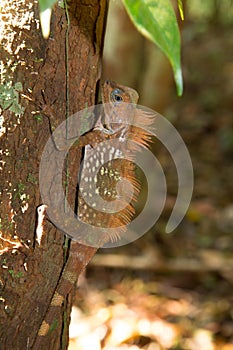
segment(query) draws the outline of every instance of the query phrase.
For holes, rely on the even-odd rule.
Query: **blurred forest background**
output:
[[[158,49],[139,34],[130,21],[119,0],[111,0],[108,19],[104,54],[103,79],[108,78],[122,84],[135,88],[140,94],[140,104],[154,109],[170,120],[182,136],[190,152],[194,169],[195,183],[193,197],[189,210],[181,225],[171,234],[165,234],[165,226],[175,199],[177,190],[177,182],[176,171],[171,158],[163,146],[155,143],[153,150],[161,164],[166,176],[168,188],[168,197],[163,214],[153,229],[137,241],[129,245],[114,249],[102,249],[94,258],[85,275],[79,282],[80,286],[77,295],[77,307],[73,307],[69,350],[131,349],[162,350],[233,350],[233,205],[232,201],[233,187],[233,166],[232,162],[233,140],[232,116],[233,102],[233,2],[229,0],[184,0],[185,21],[180,24],[182,40],[182,61],[184,80],[184,93],[181,98],[177,97],[171,69],[167,59]]]

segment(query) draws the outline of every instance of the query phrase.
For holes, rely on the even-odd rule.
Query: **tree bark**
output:
[[[44,235],[40,247],[34,238],[37,221],[36,209],[41,203],[38,178],[40,159],[45,144],[50,135],[50,123],[38,107],[44,98],[55,114],[57,125],[67,118],[67,99],[68,99],[70,115],[96,102],[96,87],[100,77],[100,67],[107,8],[107,0],[69,0],[69,26],[64,8],[57,5],[53,8],[50,39],[43,39],[39,28],[37,3],[29,0],[14,1],[4,0],[1,5],[1,19],[2,26],[0,34],[1,44],[0,54],[1,70],[0,100],[1,114],[0,124],[1,160],[0,164],[1,176],[0,193],[1,197],[0,246],[1,253],[0,300],[0,329],[1,349],[31,349],[65,264],[64,235],[46,219],[44,227]],[[62,308],[56,329],[50,334],[43,349],[66,349],[68,342],[68,327],[73,295],[69,295]],[[75,208],[78,164],[80,163],[81,152],[74,151],[70,153],[68,196],[69,202]],[[78,246],[76,247],[81,255],[79,273],[84,268],[95,252],[95,248]]]

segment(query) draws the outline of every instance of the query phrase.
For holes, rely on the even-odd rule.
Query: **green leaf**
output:
[[[50,31],[50,25],[52,9],[53,5],[58,1],[56,0],[39,0],[40,16],[40,20],[43,37],[47,39],[49,37]]]
[[[21,82],[16,82],[14,86],[14,90],[22,92],[23,91],[23,87]]]
[[[180,35],[176,17],[174,10],[171,4],[170,0],[122,0],[131,19],[139,31],[150,40],[156,44],[165,54],[168,58],[172,66],[174,74],[174,78],[176,83],[178,96],[182,95],[183,89],[183,83],[181,67],[180,50]]]
[[[58,1],[56,0],[39,0],[40,13],[41,12],[42,12],[48,9],[52,9],[53,5]]]
[[[19,103],[19,91],[22,91],[23,89],[21,82],[16,82],[14,86],[12,86],[12,82],[10,81],[2,85],[0,85],[0,105],[4,110],[9,108],[11,111],[17,115],[21,115],[24,111],[24,109]]]
[[[20,107],[18,103],[14,101],[10,107],[9,110],[13,112],[13,113],[17,115],[21,115],[22,114],[22,110],[21,105]]]

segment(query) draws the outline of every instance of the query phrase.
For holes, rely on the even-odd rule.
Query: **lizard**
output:
[[[100,247],[109,240],[113,241],[119,239],[124,232],[126,226],[132,219],[135,214],[135,210],[134,203],[136,202],[140,189],[140,185],[137,179],[133,162],[134,154],[139,151],[141,146],[147,147],[151,141],[150,133],[143,127],[152,125],[151,115],[143,114],[141,110],[137,110],[136,105],[139,98],[138,93],[133,89],[108,80],[104,84],[102,90],[103,113],[98,118],[92,130],[81,136],[75,144],[74,147],[84,148],[84,159],[79,188],[82,193],[82,181],[86,174],[96,171],[97,165],[99,161],[98,157],[104,159],[111,152],[111,156],[100,168],[93,180],[88,182],[87,194],[84,192],[78,196],[78,210],[77,215],[79,220],[97,227],[101,226],[106,227],[115,228],[115,234],[106,235],[102,237],[99,243]],[[81,245],[75,241],[71,240],[69,256],[61,274],[50,303],[42,322],[32,348],[34,350],[42,349],[43,342],[55,323],[59,309],[76,283],[80,270],[82,255],[88,252],[87,247]],[[133,194],[129,203],[122,209],[115,213],[108,213],[103,211],[99,211],[86,203],[87,196],[93,183],[97,192],[107,203],[116,200],[119,196],[116,187],[118,183],[123,177],[130,181],[133,187]],[[38,208],[38,221],[40,224],[40,230],[43,230],[43,221],[45,217],[46,205],[43,205]],[[117,139],[116,147],[112,146],[108,149],[103,142]],[[97,158],[87,157],[93,149],[97,149]],[[116,157],[120,151],[128,155],[127,159],[121,159]],[[88,258],[90,260],[96,251],[94,249]],[[127,186],[122,189],[127,192]],[[124,140],[124,148],[121,147]],[[130,107],[126,109],[126,104]],[[132,119],[135,122],[131,124]],[[130,141],[134,141],[133,145]]]

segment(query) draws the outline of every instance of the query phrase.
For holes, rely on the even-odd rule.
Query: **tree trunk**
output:
[[[41,204],[38,175],[41,155],[45,144],[50,135],[50,126],[48,118],[40,111],[39,105],[45,100],[47,105],[55,114],[57,125],[69,116],[87,106],[95,104],[97,82],[100,78],[100,64],[107,7],[107,0],[69,0],[69,26],[65,10],[62,6],[56,5],[52,12],[51,34],[48,40],[43,39],[39,28],[37,3],[30,0],[3,0],[1,4],[1,30],[0,34],[1,44],[0,58],[1,68],[0,102],[1,112],[0,122],[1,150],[1,186],[0,190],[1,200],[0,243],[1,256],[0,301],[0,328],[1,350],[8,349],[24,350],[32,348],[65,264],[69,250],[64,245],[64,235],[46,219],[43,230],[44,234],[41,245],[36,242],[35,233],[37,222],[36,208]],[[68,295],[61,308],[55,329],[50,333],[41,349],[66,349],[68,342],[68,328],[73,295]],[[73,151],[69,156],[69,173],[68,198],[71,205],[75,207],[77,173],[81,152]],[[77,274],[82,270],[94,254],[96,249],[76,245],[79,254],[83,254]]]

